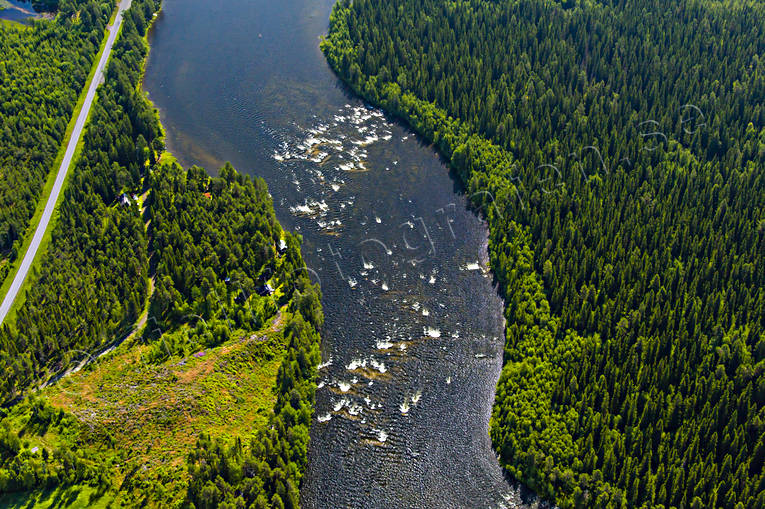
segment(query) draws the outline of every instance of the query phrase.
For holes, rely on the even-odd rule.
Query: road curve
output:
[[[99,84],[103,82],[106,65],[123,20],[123,12],[129,8],[132,0],[121,0],[118,7],[118,12],[112,25],[109,29],[109,33],[105,48],[97,64],[96,72],[89,86],[85,100],[72,132],[52,189],[30,245],[13,280],[11,285],[0,306],[0,325],[3,322],[27,276],[44,235],[49,226],[50,221],[72,161],[76,147],[80,139]]]

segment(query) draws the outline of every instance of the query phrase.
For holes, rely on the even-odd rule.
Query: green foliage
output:
[[[565,507],[677,506],[723,507],[765,507],[763,444],[765,437],[765,227],[765,108],[765,8],[762,3],[686,0],[669,5],[659,0],[583,2],[466,0],[454,2],[360,0],[336,4],[322,49],[331,65],[353,89],[406,121],[439,148],[462,178],[472,202],[489,219],[491,264],[506,297],[508,326],[503,367],[490,428],[492,440],[507,471]]]
[[[257,431],[246,448],[239,440],[227,445],[221,440],[213,440],[208,436],[201,437],[197,444],[197,449],[189,455],[188,462],[191,478],[188,491],[188,499],[197,509],[221,507],[277,507],[299,508],[299,488],[307,462],[307,448],[316,387],[315,383],[316,367],[320,360],[319,337],[313,324],[307,321],[298,313],[286,326],[285,333],[289,341],[289,348],[277,375],[277,401],[268,427]]]
[[[134,189],[139,186],[148,161],[134,148],[143,140],[154,140],[161,135],[157,117],[137,88],[147,47],[132,20],[156,9],[153,0],[135,3],[124,23],[119,41],[115,45],[107,72],[107,81],[99,89],[83,139],[82,151],[66,189],[53,232],[49,250],[44,256],[39,273],[18,313],[14,329],[5,324],[0,331],[0,384],[3,402],[12,399],[36,378],[67,364],[71,359],[100,346],[129,329],[142,309],[147,293],[147,242],[143,221],[137,206],[119,206],[115,201],[124,188]]]
[[[70,2],[72,9],[79,11],[80,15],[76,22],[70,17],[62,16],[53,21],[37,21],[28,29],[20,30],[0,29],[0,119],[0,166],[2,177],[0,181],[0,249],[11,261],[15,259],[30,220],[37,206],[42,190],[63,140],[68,124],[101,42],[107,22],[114,5],[113,0],[81,1]]]
[[[143,339],[149,343],[144,359],[158,364],[173,356],[185,356],[199,349],[238,342],[226,352],[239,348],[237,359],[225,356],[208,378],[195,371],[181,372],[185,383],[201,383],[196,389],[206,396],[194,400],[200,407],[218,409],[226,404],[208,395],[221,387],[239,388],[230,370],[248,367],[258,375],[250,385],[275,374],[275,403],[267,427],[251,430],[252,439],[246,448],[239,438],[228,446],[206,434],[188,460],[188,501],[199,506],[237,499],[293,507],[299,503],[298,490],[305,466],[319,355],[319,330],[323,321],[320,289],[310,282],[300,251],[300,237],[281,231],[264,181],[239,174],[227,163],[213,179],[197,166],[185,171],[174,164],[157,164],[157,153],[164,149],[157,115],[138,86],[147,49],[143,36],[158,4],[151,0],[133,0],[111,58],[105,84],[99,88],[79,158],[56,222],[50,249],[18,315],[15,329],[5,325],[0,332],[0,385],[5,403],[85,349],[91,351],[118,337],[133,326],[148,297],[148,275],[154,271],[155,289],[150,301],[150,320]],[[162,499],[168,485],[184,485],[184,473],[170,467],[148,480],[128,472],[118,487],[110,485],[114,462],[131,457],[132,451],[119,450],[109,430],[57,428],[59,422],[78,423],[66,413],[50,411],[42,404],[27,399],[13,407],[14,417],[0,425],[0,493],[70,486],[77,483],[106,484],[128,506]],[[105,391],[102,411],[129,399],[111,377],[129,373],[137,377],[153,371],[133,366],[124,372],[103,371],[89,380]],[[18,444],[20,434],[33,426],[42,442],[54,435],[66,437],[52,459],[34,456]],[[145,212],[133,198],[123,205],[121,196],[146,191]],[[100,449],[96,460],[77,452],[78,440],[87,440],[87,449]],[[271,387],[263,387],[257,402],[271,406]],[[154,366],[167,380],[178,382],[165,365]],[[63,401],[91,408],[88,398],[74,397]],[[17,416],[31,404],[32,416],[27,421]],[[273,295],[259,295],[267,282],[276,290]],[[145,421],[137,418],[122,423],[129,428]],[[83,373],[85,392],[89,392],[88,375]],[[141,381],[154,389],[159,380]],[[266,338],[283,337],[286,344]],[[213,356],[194,358],[201,363]],[[276,249],[282,239],[288,247]],[[252,335],[260,329],[264,337]]]
[[[59,485],[67,485],[86,481],[96,486],[105,480],[89,456],[75,447],[80,427],[80,423],[70,415],[54,408],[44,400],[32,398],[14,407],[0,418],[0,494],[22,491],[28,491],[34,488],[52,488]],[[48,444],[44,437],[59,436],[60,444]]]
[[[234,330],[257,331],[286,301],[318,327],[321,323],[320,293],[309,281],[300,253],[300,238],[282,230],[276,219],[271,199],[264,180],[240,174],[228,163],[220,169],[218,177],[212,178],[198,166],[185,171],[176,164],[167,164],[152,172],[149,178],[151,191],[148,201],[149,206],[151,249],[157,255],[156,288],[151,301],[150,315],[154,324],[164,333],[162,346],[157,346],[158,354],[163,348],[170,352],[182,350],[188,353],[198,346],[214,346],[226,341]],[[180,342],[177,334],[165,334],[186,323],[194,323],[196,327],[183,329]],[[278,291],[273,295],[258,295],[267,282]],[[281,239],[286,239],[287,250],[279,255],[277,247]],[[173,338],[175,345],[167,344],[167,338]],[[158,331],[147,330],[148,337]]]
[[[315,391],[315,372],[320,359],[318,330],[323,322],[319,288],[310,282],[300,251],[300,238],[283,231],[276,220],[271,199],[264,181],[239,174],[228,164],[221,168],[219,177],[211,178],[202,169],[194,167],[185,172],[175,164],[167,164],[152,173],[150,203],[152,249],[157,255],[157,283],[150,310],[164,333],[154,344],[151,360],[161,360],[166,355],[187,354],[202,346],[214,346],[227,340],[233,330],[255,331],[276,313],[277,305],[273,296],[258,295],[257,289],[268,281],[273,285],[292,317],[285,326],[284,333],[288,346],[276,378],[277,399],[267,428],[255,430],[247,447],[238,439],[230,443],[204,435],[188,458],[189,482],[188,499],[196,508],[253,503],[255,507],[298,507],[300,482],[306,466],[306,456]],[[283,237],[288,247],[281,254],[276,248]],[[181,327],[188,322],[196,323],[194,328]]]

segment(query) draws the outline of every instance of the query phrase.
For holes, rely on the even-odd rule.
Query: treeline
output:
[[[0,167],[2,174],[0,181],[0,251],[9,263],[15,260],[26,230],[40,198],[41,192],[60,148],[75,105],[82,90],[103,37],[106,24],[114,8],[114,0],[86,1],[68,1],[68,15],[60,15],[53,21],[37,21],[31,27],[23,29],[0,28],[0,119]],[[0,280],[4,280],[9,268],[7,262],[0,267]]]
[[[265,182],[258,178],[253,180],[236,172],[228,162],[220,169],[218,177],[211,177],[202,169],[194,166],[186,172],[176,165],[164,165],[150,175],[149,217],[151,221],[151,248],[157,259],[155,291],[151,302],[150,315],[160,330],[166,332],[184,323],[198,323],[198,330],[192,330],[184,341],[212,347],[226,340],[234,329],[256,330],[277,311],[278,303],[271,297],[259,298],[258,289],[274,276],[276,268],[290,272],[300,267],[299,243],[283,232],[276,219]],[[277,256],[277,247],[283,235],[290,238],[290,250],[284,264]]]
[[[138,86],[147,48],[142,36],[159,4],[151,0],[133,0],[111,59],[105,84],[101,86],[84,138],[84,146],[64,197],[48,252],[17,316],[16,327],[4,325],[0,333],[0,362],[3,402],[9,402],[52,371],[56,371],[87,350],[91,352],[131,330],[149,295],[150,275],[156,280],[143,340],[150,343],[148,362],[161,362],[252,334],[272,319],[272,327],[284,327],[285,349],[276,380],[276,402],[267,427],[251,431],[252,438],[229,443],[203,435],[188,460],[189,484],[185,499],[173,502],[195,507],[219,507],[227,502],[268,507],[296,507],[299,503],[299,488],[305,465],[315,390],[316,367],[320,359],[318,331],[323,321],[320,289],[311,283],[300,253],[300,238],[280,229],[265,182],[239,174],[227,163],[214,178],[195,166],[186,172],[176,164],[158,161],[164,147],[158,117]],[[120,489],[112,484],[111,473],[99,467],[99,457],[88,458],[77,452],[81,440],[89,441],[83,449],[98,450],[94,434],[80,433],[76,419],[35,399],[16,404],[0,425],[0,494],[87,483],[104,490],[149,488],[128,476]],[[44,435],[47,430],[68,440],[54,451],[44,447],[34,453],[21,436]],[[149,492],[123,500],[145,500]]]
[[[513,475],[564,507],[765,507],[765,206],[765,7],[762,3],[687,0],[668,5],[657,0],[593,2],[395,0],[387,3],[362,0],[336,4],[322,49],[335,70],[355,91],[404,119],[439,148],[464,180],[470,198],[489,220],[491,266],[505,293],[507,326],[504,366],[489,430],[503,466]]]
[[[145,332],[145,339],[154,343],[150,358],[159,362],[170,356],[187,355],[203,347],[214,347],[230,339],[236,331],[258,331],[284,304],[290,304],[317,328],[323,320],[318,289],[311,284],[300,251],[300,237],[283,231],[276,218],[265,181],[259,178],[252,179],[237,172],[228,162],[221,168],[217,177],[211,177],[201,168],[195,166],[186,171],[174,163],[161,165],[147,177],[151,191],[147,202],[151,241],[150,248],[156,258],[155,287],[149,310],[151,325]]]
[[[199,509],[223,507],[298,508],[300,484],[307,464],[307,449],[316,388],[316,368],[321,358],[319,349],[320,341],[318,330],[323,321],[318,288],[312,285],[304,274],[294,280],[294,295],[288,307],[293,316],[286,325],[284,334],[288,344],[276,381],[277,400],[268,425],[255,431],[249,443],[236,439],[227,443],[222,439],[211,439],[209,435],[203,435],[188,458],[188,467],[190,478],[187,496],[191,506]]]
[[[18,312],[15,326],[4,323],[0,332],[0,387],[3,403],[12,400],[36,379],[60,368],[83,355],[82,351],[91,351],[129,330],[143,308],[148,288],[147,236],[137,204],[119,205],[118,198],[124,190],[134,190],[140,187],[141,177],[155,156],[148,146],[160,146],[161,132],[157,116],[137,87],[147,49],[144,39],[145,19],[150,19],[158,6],[153,0],[135,1],[124,21],[120,38],[114,47],[105,82],[99,89],[83,139],[83,147],[63,196],[49,247],[42,260],[39,273],[31,275],[33,281]]]
[[[318,330],[323,322],[320,291],[310,280],[300,253],[300,238],[283,231],[276,219],[271,199],[264,181],[239,174],[228,163],[220,169],[218,177],[211,177],[201,168],[193,167],[186,172],[174,164],[166,164],[151,173],[150,217],[151,248],[157,258],[156,287],[151,303],[152,326],[147,328],[147,339],[154,342],[152,360],[163,360],[172,355],[185,356],[200,348],[216,346],[230,338],[258,330],[281,308],[289,320],[283,327],[287,346],[276,380],[277,401],[267,429],[254,430],[251,441],[236,440],[229,443],[203,434],[188,459],[190,479],[187,497],[195,508],[213,508],[225,505],[256,507],[298,507],[300,482],[306,465],[307,448],[315,391],[316,367],[320,360]],[[160,338],[152,338],[154,322],[163,334]],[[181,326],[194,323],[194,328]]]
[[[0,410],[0,494],[66,485],[85,482],[96,486],[105,484],[108,477],[105,472],[99,470],[93,458],[89,456],[76,446],[81,425],[75,418],[63,411],[55,408],[42,399],[31,398],[9,410]],[[63,442],[49,448],[45,446],[32,446],[28,438],[34,437],[37,442],[48,433],[54,434]]]
[[[268,427],[257,431],[246,449],[238,439],[229,444],[203,435],[197,443],[197,449],[189,455],[188,466],[191,477],[187,499],[198,509],[211,509],[219,507],[299,508],[299,489],[307,463],[307,448],[316,387],[315,381],[316,367],[320,361],[318,324],[304,319],[299,311],[286,327],[285,335],[290,345],[277,375],[277,400]],[[295,307],[301,307],[299,298]]]

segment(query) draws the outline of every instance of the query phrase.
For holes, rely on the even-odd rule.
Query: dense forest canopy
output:
[[[37,377],[68,363],[77,351],[90,350],[128,331],[143,308],[148,288],[147,240],[143,221],[136,206],[123,207],[114,205],[123,189],[136,189],[153,156],[147,148],[161,133],[156,114],[136,87],[147,50],[143,38],[146,17],[150,18],[156,8],[153,0],[146,0],[130,10],[124,22],[121,37],[114,47],[107,72],[106,83],[99,89],[83,139],[83,147],[65,191],[48,251],[44,255],[39,272],[18,312],[15,325],[4,323],[0,332],[0,367],[3,401],[11,400]]]
[[[259,328],[279,310],[291,317],[285,327],[286,352],[276,378],[277,398],[268,428],[253,430],[249,445],[202,436],[188,459],[190,479],[187,496],[196,508],[216,508],[225,502],[231,507],[298,507],[300,482],[305,467],[315,389],[316,367],[320,360],[318,330],[323,322],[320,291],[309,279],[300,251],[300,239],[283,231],[276,220],[270,195],[263,179],[251,180],[226,164],[215,178],[210,178],[201,168],[193,167],[187,173],[176,166],[166,165],[152,173],[150,205],[152,248],[158,258],[156,276],[157,286],[151,302],[150,314],[165,334],[156,340],[153,359],[161,359],[165,355],[187,355],[203,347],[215,346]],[[267,281],[275,290],[272,296],[259,291]],[[278,246],[282,236],[286,237],[286,249],[280,252]]]
[[[23,236],[38,203],[42,189],[50,172],[74,109],[104,35],[105,28],[114,6],[113,0],[66,1],[62,14],[53,21],[37,21],[30,28],[18,29],[0,27],[0,116],[0,250],[5,258],[15,260]],[[0,270],[0,279],[4,279],[8,269],[6,262]]]
[[[82,151],[66,189],[49,248],[13,324],[0,328],[0,376],[3,403],[11,404],[42,379],[80,360],[83,352],[98,353],[101,348],[133,331],[147,313],[146,328],[124,346],[141,345],[146,353],[140,362],[166,368],[170,362],[176,367],[201,350],[246,342],[248,362],[263,362],[281,354],[272,387],[261,387],[276,396],[263,427],[243,430],[235,440],[203,432],[183,466],[186,489],[171,502],[177,507],[298,507],[300,482],[305,469],[319,352],[319,330],[323,322],[320,289],[310,281],[300,251],[300,237],[283,231],[276,219],[271,197],[264,181],[243,176],[227,163],[213,179],[201,168],[182,169],[164,153],[163,135],[157,114],[139,87],[148,47],[143,36],[160,3],[154,0],[134,0],[127,14],[85,132]],[[98,489],[97,496],[114,489],[127,505],[168,506],[161,474],[148,486],[134,470],[121,479],[103,465],[117,457],[129,458],[134,451],[118,451],[109,430],[100,435],[79,416],[52,406],[43,391],[41,398],[30,397],[0,410],[0,495],[87,484]],[[283,337],[283,345],[253,337],[255,332]],[[42,452],[29,448],[29,438],[43,442]]]
[[[321,45],[332,67],[359,93],[405,120],[439,147],[464,180],[468,193],[490,222],[490,262],[506,298],[507,333],[504,364],[489,433],[507,471],[563,506],[765,507],[765,159],[765,4],[745,1],[529,1],[341,1],[332,13],[329,38]]]

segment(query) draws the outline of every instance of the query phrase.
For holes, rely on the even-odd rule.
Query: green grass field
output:
[[[227,439],[240,438],[246,444],[255,431],[264,427],[272,414],[275,401],[275,381],[285,348],[282,326],[289,321],[289,314],[282,310],[262,329],[254,333],[237,332],[228,343],[183,357],[173,357],[157,365],[144,360],[150,347],[129,341],[84,369],[39,392],[38,396],[77,419],[79,431],[63,435],[49,429],[41,430],[29,425],[29,410],[11,411],[5,422],[18,431],[26,449],[46,449],[51,453],[59,446],[81,449],[88,461],[99,470],[110,472],[109,487],[99,490],[89,485],[79,485],[50,491],[7,495],[0,499],[0,506],[17,508],[88,507],[106,507],[109,503],[134,505],[146,502],[153,507],[157,500],[182,500],[187,485],[186,458],[201,432]]]

